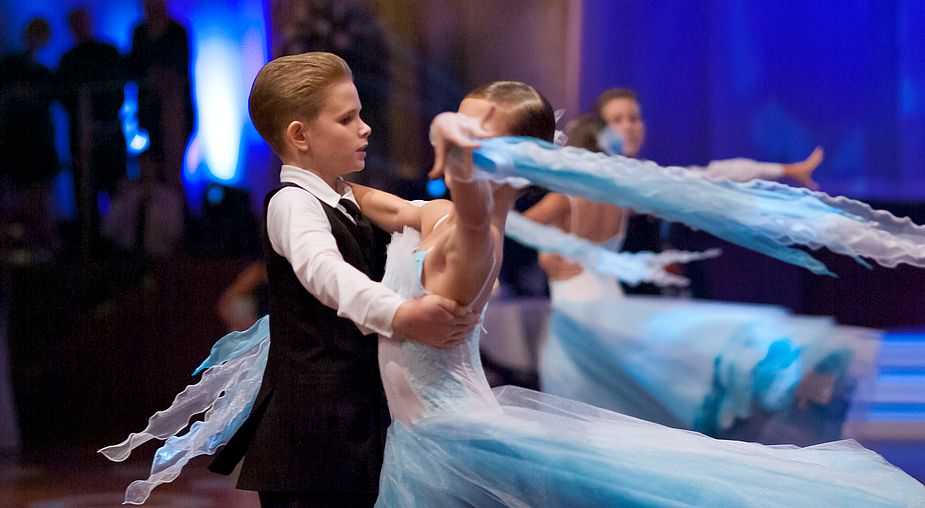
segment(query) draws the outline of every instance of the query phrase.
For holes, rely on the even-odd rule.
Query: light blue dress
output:
[[[721,507],[848,507],[925,506],[925,487],[869,450],[850,440],[803,448],[718,440],[693,432],[673,429],[542,393],[511,387],[490,390],[478,356],[479,327],[464,344],[449,350],[438,350],[416,343],[380,339],[380,366],[394,421],[389,429],[380,486],[379,507],[429,506],[524,507],[603,506],[674,507],[690,506]],[[425,294],[413,256],[420,241],[416,232],[407,232],[393,237],[384,282],[408,299]]]
[[[538,367],[542,391],[661,424],[705,433],[711,436],[761,442],[767,444],[790,443],[804,446],[839,439],[852,383],[848,375],[855,340],[872,337],[872,331],[836,325],[830,317],[796,316],[782,307],[661,297],[625,296],[617,279],[633,284],[647,280],[663,286],[688,282],[665,271],[665,264],[689,261],[711,253],[616,253],[607,249],[620,247],[622,234],[605,244],[596,244],[554,228],[536,224],[513,212],[508,215],[506,234],[523,244],[544,252],[554,252],[580,262],[584,269],[576,278],[550,281],[550,315]],[[800,384],[807,375],[810,382],[799,399]],[[573,230],[579,211],[572,209]]]

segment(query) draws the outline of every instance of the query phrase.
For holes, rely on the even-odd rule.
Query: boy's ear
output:
[[[301,121],[295,120],[288,125],[285,131],[285,136],[287,143],[295,148],[298,152],[306,152],[310,151],[309,142],[308,144],[309,136],[307,126]]]

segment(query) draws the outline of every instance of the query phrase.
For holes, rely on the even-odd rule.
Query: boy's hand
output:
[[[430,140],[435,152],[435,160],[434,165],[428,176],[432,179],[440,178],[446,169],[447,155],[454,145],[465,150],[470,150],[482,146],[471,138],[489,137],[490,133],[482,125],[484,119],[470,117],[459,113],[446,112],[437,115],[431,123],[430,134]],[[488,113],[493,115],[493,110]]]
[[[393,318],[392,322],[396,338],[416,341],[429,346],[441,349],[447,349],[463,343],[468,335],[478,323],[480,314],[466,309],[450,299],[437,295],[428,295],[423,297],[408,301],[400,305]]]

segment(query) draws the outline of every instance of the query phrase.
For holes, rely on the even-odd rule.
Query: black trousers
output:
[[[341,507],[350,508],[356,507],[361,508],[374,506],[377,498],[376,494],[350,493],[314,493],[292,492],[274,492],[260,491],[259,498],[262,508],[327,508],[332,507],[337,508]]]

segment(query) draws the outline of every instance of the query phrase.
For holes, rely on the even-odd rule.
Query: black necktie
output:
[[[345,209],[349,216],[353,219],[355,223],[359,223],[360,211],[357,205],[352,201],[345,198],[339,199],[339,204]]]
[[[356,238],[363,246],[365,254],[367,258],[367,262],[370,262],[371,248],[373,247],[374,237],[370,221],[361,213],[357,205],[352,201],[348,199],[342,198],[339,203],[353,219],[356,226]]]

